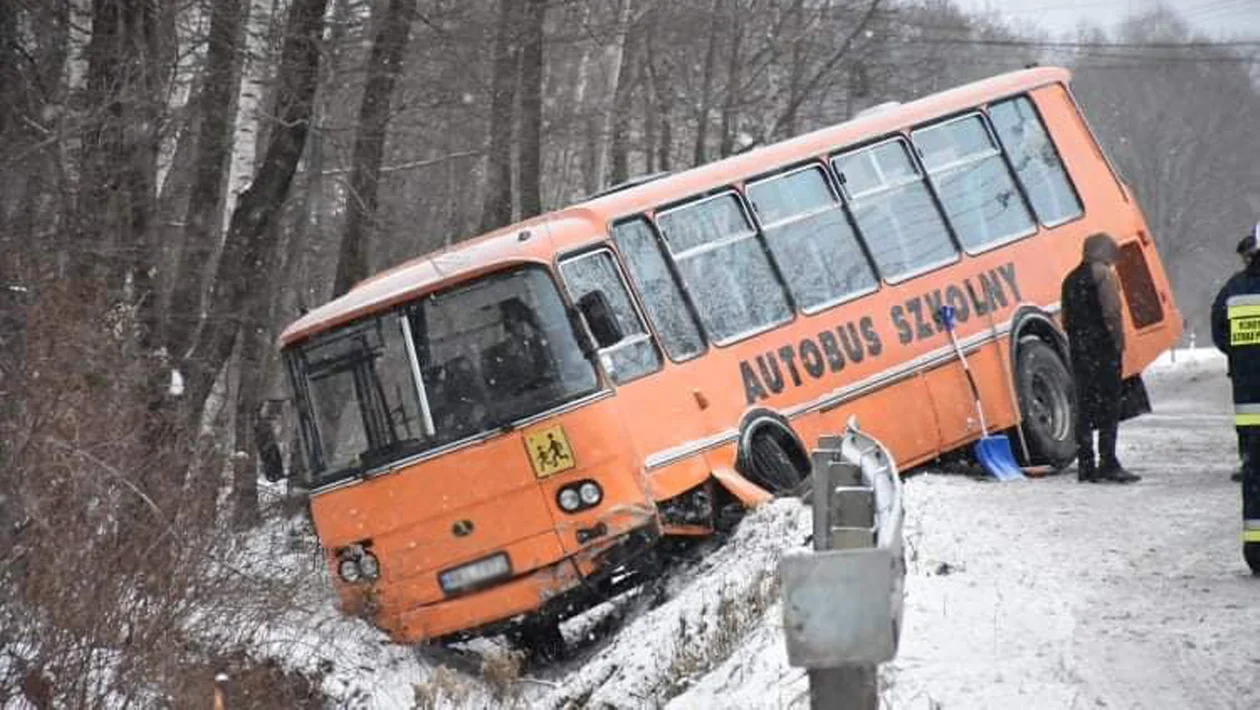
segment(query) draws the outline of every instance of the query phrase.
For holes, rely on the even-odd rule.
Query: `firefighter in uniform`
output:
[[[1238,250],[1249,257],[1246,268],[1233,276],[1219,292],[1212,306],[1212,332],[1214,345],[1228,356],[1233,389],[1236,429],[1244,450],[1242,492],[1243,531],[1242,536],[1244,556],[1253,574],[1260,576],[1260,224],[1257,224]]]

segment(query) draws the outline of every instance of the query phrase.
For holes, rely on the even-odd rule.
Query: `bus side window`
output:
[[[657,370],[661,367],[661,359],[628,293],[611,252],[603,248],[561,261],[560,269],[567,291],[575,303],[589,293],[598,291],[603,293],[621,330],[623,336],[620,341],[600,351],[601,360],[615,383],[622,384]]]
[[[808,313],[876,288],[877,280],[853,230],[819,166],[811,166],[750,184],[746,191],[769,247],[797,304]]]
[[[758,233],[751,224],[736,194],[725,192],[658,213],[657,223],[708,334],[717,343],[730,342],[762,331],[792,319],[792,310]]]
[[[1021,96],[994,104],[989,107],[989,114],[995,130],[1009,157],[1018,179],[1027,193],[1039,220],[1045,226],[1055,226],[1079,217],[1083,212],[1080,201],[1056,149],[1031,101],[1026,97]]]
[[[890,281],[952,261],[958,256],[947,227],[904,140],[898,138],[834,157],[832,163],[838,174],[854,218],[882,277]]]
[[[938,193],[948,219],[965,248],[974,251],[1026,236],[1037,230],[1032,216],[982,116],[976,113],[913,131],[912,137]]]
[[[667,263],[651,227],[644,218],[636,218],[613,226],[613,240],[621,253],[631,281],[660,339],[662,345],[671,358],[677,361],[688,360],[704,351],[704,342],[681,289]]]

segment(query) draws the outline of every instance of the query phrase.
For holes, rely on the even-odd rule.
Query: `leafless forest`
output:
[[[239,613],[242,598],[287,600],[284,583],[235,571],[232,561],[259,520],[299,506],[259,495],[260,457],[289,459],[291,436],[274,338],[286,323],[377,270],[499,225],[566,204],[629,176],[690,167],[837,121],[882,101],[903,100],[1038,61],[1074,67],[1077,93],[1095,129],[1143,203],[1192,329],[1204,340],[1207,302],[1236,264],[1232,246],[1260,216],[1260,44],[1195,36],[1170,10],[1133,18],[1114,33],[1085,29],[1070,38],[1031,34],[963,13],[939,0],[0,0],[0,590],[0,705],[22,696],[35,706],[205,706],[211,669],[238,653],[226,624],[244,634],[266,621]],[[259,692],[290,688],[259,674]]]

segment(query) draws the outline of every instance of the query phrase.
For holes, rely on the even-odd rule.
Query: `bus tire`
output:
[[[751,461],[750,479],[774,495],[791,495],[799,490],[804,479],[804,475],[793,462],[791,456],[777,437],[764,429],[752,437],[749,446],[749,457]]]
[[[1030,338],[1022,341],[1019,346],[1016,371],[1016,386],[1021,414],[1023,435],[1029,450],[1030,463],[1048,464],[1057,469],[1063,468],[1072,462],[1076,456],[1075,429],[1076,410],[1074,381],[1068,368],[1054,348],[1039,339]]]

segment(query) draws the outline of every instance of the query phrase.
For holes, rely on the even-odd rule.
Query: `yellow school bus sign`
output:
[[[524,440],[529,458],[537,477],[541,479],[574,468],[576,464],[575,457],[562,426],[557,424],[525,435]]]

